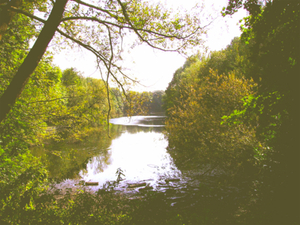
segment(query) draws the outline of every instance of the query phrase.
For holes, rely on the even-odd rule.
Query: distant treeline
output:
[[[105,81],[100,79],[83,77],[81,73],[73,68],[67,69],[62,72],[59,68],[53,65],[50,57],[43,59],[17,103],[18,107],[14,108],[7,121],[1,128],[3,131],[18,132],[18,129],[14,129],[14,126],[19,127],[21,122],[27,130],[35,134],[32,140],[26,134],[26,142],[29,144],[37,144],[38,142],[49,138],[57,140],[72,136],[79,137],[85,129],[107,124],[108,111],[110,118],[124,115],[128,116],[162,111],[162,99],[163,91],[147,92],[141,92],[129,91],[125,94],[116,88],[107,87]],[[9,73],[0,77],[2,85],[1,88],[3,92],[10,79]],[[25,138],[22,132],[18,134],[19,139]],[[47,132],[51,127],[55,128],[55,132]],[[109,99],[106,92],[109,91]],[[4,61],[8,60],[7,57]]]

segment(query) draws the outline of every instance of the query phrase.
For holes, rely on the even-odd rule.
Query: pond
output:
[[[33,149],[33,153],[38,156],[43,156],[49,172],[50,177],[53,181],[53,185],[52,189],[62,195],[68,191],[75,191],[83,188],[89,191],[94,192],[104,188],[113,188],[114,191],[128,194],[145,193],[162,193],[164,198],[169,206],[177,206],[186,209],[190,207],[194,208],[196,204],[206,207],[213,202],[218,205],[227,198],[234,206],[238,200],[243,199],[243,192],[241,187],[230,185],[224,186],[220,189],[218,185],[221,175],[217,172],[212,171],[206,174],[207,166],[204,166],[185,169],[179,169],[174,162],[167,149],[168,145],[168,140],[164,133],[164,116],[151,116],[137,116],[116,118],[110,120],[111,126],[110,139],[106,132],[94,132],[86,141],[75,144],[62,144],[50,146],[51,150],[37,148]],[[55,155],[55,149],[59,154]]]
[[[113,119],[110,122],[115,126],[119,126],[118,132],[120,133],[119,136],[113,139],[111,144],[107,150],[110,157],[105,166],[98,166],[102,164],[101,157],[97,156],[92,157],[88,162],[85,169],[80,171],[79,175],[85,181],[97,182],[99,184],[90,188],[95,190],[100,188],[108,182],[114,181],[117,179],[116,172],[118,171],[122,172],[122,181],[119,182],[117,189],[126,191],[128,187],[132,187],[138,184],[142,187],[142,183],[155,189],[161,180],[178,178],[181,174],[180,170],[177,169],[166,149],[168,144],[166,138],[162,132],[164,116],[134,116],[130,118],[125,117]]]
[[[33,149],[34,155],[41,156],[46,150],[48,168],[50,176],[55,182],[55,187],[60,189],[75,188],[84,182],[93,182],[94,185],[87,187],[91,190],[97,191],[108,183],[117,180],[117,170],[119,173],[119,182],[115,189],[125,191],[136,191],[145,186],[155,189],[161,189],[166,183],[179,181],[182,174],[180,170],[175,166],[173,160],[166,149],[168,145],[167,139],[163,133],[165,116],[160,115],[150,116],[137,116],[116,118],[109,120],[112,125],[111,130],[112,139],[110,140],[105,132],[98,136],[93,134],[85,143],[75,144],[67,144],[65,143],[47,147],[49,150],[38,148]],[[52,154],[58,151],[59,155]],[[134,186],[140,186],[135,189]]]

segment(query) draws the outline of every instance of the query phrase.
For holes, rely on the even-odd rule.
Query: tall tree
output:
[[[165,10],[162,5],[151,5],[140,0],[135,1],[121,2],[122,0],[102,1],[92,4],[79,0],[67,0],[45,1],[48,8],[40,9],[50,16],[45,20],[35,15],[32,10],[32,5],[28,4],[26,0],[5,1],[0,4],[1,13],[0,22],[2,35],[9,28],[9,24],[15,15],[22,14],[39,22],[45,24],[37,37],[36,41],[0,99],[0,122],[5,119],[15,102],[22,92],[29,78],[43,56],[50,42],[55,35],[62,37],[72,45],[78,45],[86,49],[91,52],[96,56],[101,72],[105,73],[107,82],[112,76],[120,86],[122,86],[118,74],[127,79],[131,79],[122,72],[122,67],[117,64],[117,61],[121,59],[121,54],[123,50],[123,40],[125,36],[135,37],[131,44],[132,47],[140,43],[145,43],[154,48],[167,51],[174,51],[182,53],[187,49],[189,45],[195,45],[201,43],[200,34],[204,32],[204,27],[199,26],[200,22],[199,15],[185,15],[180,18],[178,14],[174,15],[172,11]],[[5,17],[2,15],[9,15],[9,18]]]
[[[224,14],[232,14],[239,8],[243,6],[249,11],[250,15],[246,20],[243,36],[244,40],[250,45],[250,59],[253,64],[249,76],[253,77],[259,84],[258,93],[258,102],[253,103],[261,105],[259,114],[259,134],[256,136],[266,140],[269,146],[274,149],[274,153],[268,163],[268,167],[272,168],[272,172],[268,171],[264,174],[265,178],[264,183],[265,187],[272,187],[274,195],[270,194],[270,188],[266,188],[264,195],[270,198],[264,204],[273,219],[276,223],[280,223],[291,224],[299,222],[300,196],[299,190],[300,186],[299,178],[300,174],[299,161],[300,148],[299,136],[300,118],[299,120],[300,109],[299,105],[300,99],[300,91],[299,87],[300,79],[299,73],[300,69],[300,46],[299,42],[300,36],[299,22],[300,12],[300,2],[296,0],[271,0],[267,1],[249,0],[230,0],[227,8],[223,10]],[[280,122],[278,124],[274,123],[275,119]],[[278,216],[273,217],[274,213]]]

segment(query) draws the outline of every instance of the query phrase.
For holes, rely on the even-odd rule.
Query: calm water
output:
[[[75,189],[83,182],[98,182],[98,185],[88,186],[87,188],[95,191],[110,183],[117,180],[117,171],[122,171],[121,180],[116,186],[116,190],[131,192],[145,187],[145,184],[155,190],[162,190],[168,187],[174,187],[187,182],[181,171],[176,167],[170,155],[167,151],[168,141],[162,132],[164,128],[164,116],[134,116],[130,118],[126,117],[116,118],[110,121],[112,125],[111,132],[112,139],[109,139],[106,134],[92,136],[85,143],[77,144],[65,144],[52,147],[52,151],[56,149],[60,151],[62,155],[58,156],[47,153],[48,169],[51,177],[55,180],[55,188],[63,189],[70,188]],[[34,149],[34,155],[41,155],[42,149]],[[141,184],[141,187],[134,187],[134,184]]]
[[[110,157],[106,166],[99,169],[99,157],[96,156],[90,159],[85,170],[80,171],[79,175],[81,176],[84,181],[91,181],[99,183],[98,187],[93,187],[94,190],[104,185],[108,181],[112,181],[116,180],[116,170],[121,169],[124,175],[122,176],[123,180],[119,184],[119,188],[126,188],[130,184],[134,183],[145,182],[155,188],[160,181],[169,178],[178,178],[181,174],[174,164],[172,159],[166,150],[168,143],[162,132],[163,128],[163,117],[159,116],[136,116],[129,118],[125,117],[113,119],[110,122],[116,126],[122,126],[121,133],[119,137],[113,139],[108,151]]]
[[[227,204],[228,199],[233,208],[239,200],[243,200],[245,191],[240,187],[229,185],[218,188],[219,178],[218,172],[205,173],[207,170],[207,166],[198,166],[179,171],[167,150],[168,142],[163,133],[164,127],[164,117],[160,116],[136,116],[129,118],[123,117],[121,118],[111,119],[111,138],[104,132],[94,132],[86,141],[75,144],[68,144],[64,143],[54,146],[48,146],[49,150],[38,148],[32,150],[34,155],[42,157],[48,169],[50,177],[53,181],[53,191],[63,194],[68,190],[76,191],[83,188],[92,192],[100,189],[113,187],[115,191],[131,194],[141,193],[152,191],[161,194],[165,202],[171,206],[186,209],[206,208],[208,204]],[[98,185],[86,186],[84,182],[97,182]],[[121,180],[117,182],[117,171],[122,172]]]

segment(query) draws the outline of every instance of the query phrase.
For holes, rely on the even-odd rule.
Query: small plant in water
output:
[[[124,174],[122,169],[120,168],[118,168],[116,172],[117,180],[116,179],[117,184],[121,181],[125,179],[124,176],[125,178],[125,174]]]

